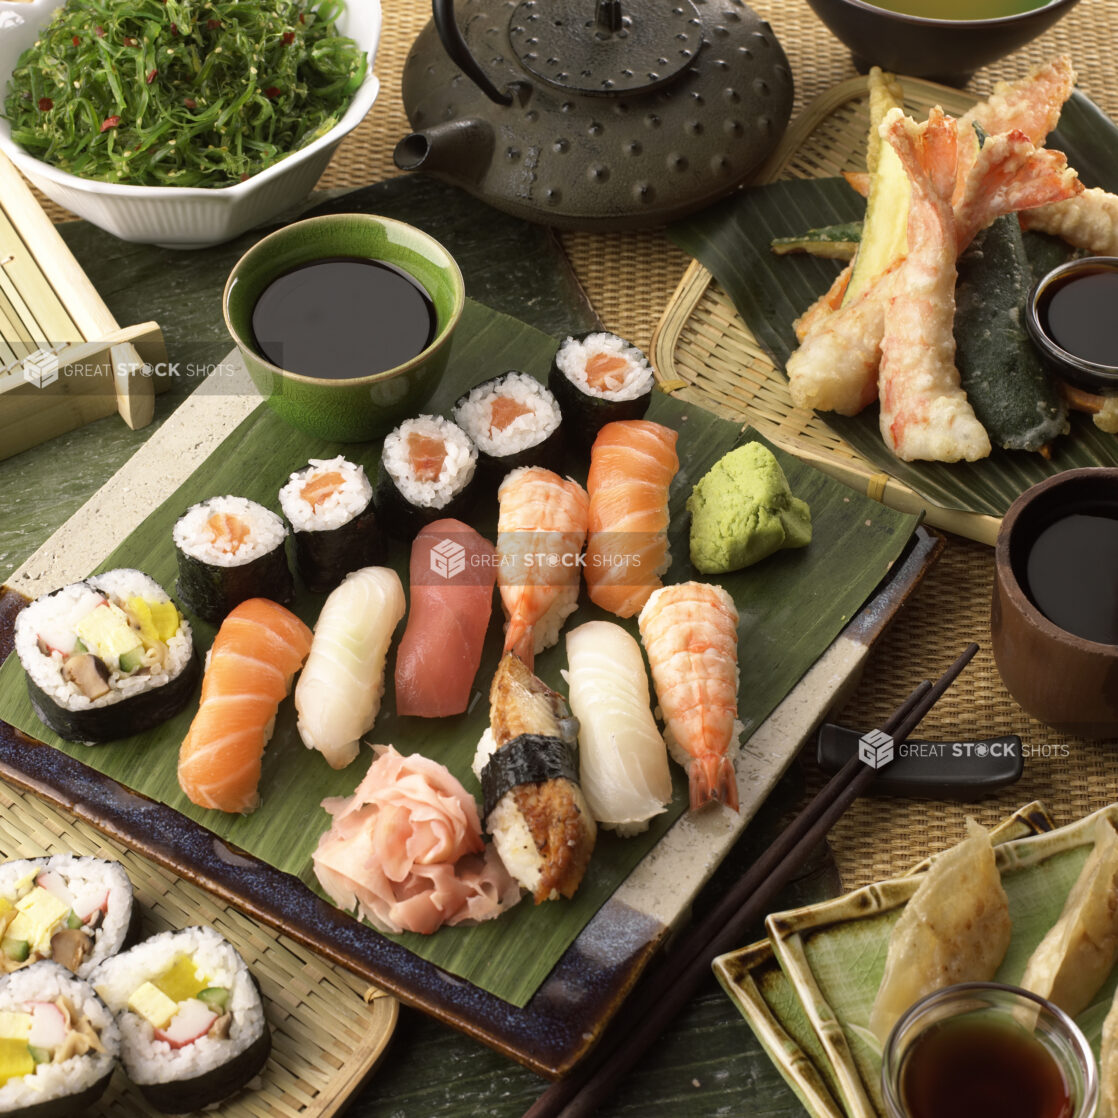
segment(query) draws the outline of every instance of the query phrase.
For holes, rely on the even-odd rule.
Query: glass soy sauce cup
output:
[[[1046,999],[1017,987],[990,982],[960,984],[937,991],[917,1002],[903,1015],[890,1034],[884,1050],[881,1083],[888,1118],[974,1118],[1011,1113],[1018,1118],[1093,1118],[1099,1094],[1096,1065],[1089,1043],[1072,1018]]]

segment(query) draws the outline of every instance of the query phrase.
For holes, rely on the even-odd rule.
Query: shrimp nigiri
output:
[[[536,654],[556,643],[564,620],[576,609],[580,582],[580,558],[588,527],[589,497],[579,484],[540,467],[526,467],[509,472],[498,490],[499,508],[497,548],[499,557],[498,580],[503,607],[508,618],[504,651],[514,651],[530,670]]]
[[[230,812],[250,813],[258,806],[262,756],[280,703],[287,695],[294,675],[305,661],[311,646],[312,631],[294,614],[271,600],[256,598],[240,603],[226,616],[215,638],[202,685],[200,705],[180,749],[177,777],[185,795],[198,806]]]
[[[694,581],[665,587],[653,593],[639,615],[638,623],[672,754],[684,763],[688,772],[691,810],[717,800],[738,811],[738,789],[729,751],[735,737],[738,705],[737,610],[730,595],[721,587]]]
[[[642,420],[612,422],[604,426],[593,443],[587,486],[589,497],[589,535],[584,573],[590,599],[598,606],[624,619],[635,615],[661,583],[660,578],[670,564],[667,534],[669,520],[668,489],[680,465],[675,450],[678,433],[657,423]]]

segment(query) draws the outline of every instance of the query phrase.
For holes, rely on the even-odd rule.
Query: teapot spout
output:
[[[485,121],[474,117],[436,123],[429,128],[406,135],[396,145],[393,155],[396,166],[402,171],[420,171],[439,174],[464,182],[478,182],[488,168],[492,155],[494,140],[492,127]]]

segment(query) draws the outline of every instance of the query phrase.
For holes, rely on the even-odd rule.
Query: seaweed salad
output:
[[[12,125],[12,139],[35,157],[80,177],[147,186],[223,187],[241,182],[326,133],[337,123],[366,74],[368,60],[356,43],[336,32],[335,21],[345,8],[341,0],[304,3],[300,0],[67,0],[12,71],[3,110]]]

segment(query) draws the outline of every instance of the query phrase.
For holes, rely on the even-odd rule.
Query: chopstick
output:
[[[714,958],[736,947],[766,911],[774,898],[836,822],[873,779],[877,770],[854,757],[832,778],[704,918],[685,932],[634,992],[592,1054],[571,1075],[551,1085],[524,1114],[524,1118],[585,1118],[596,1113],[619,1081],[678,1013],[709,973]],[[974,656],[979,646],[971,643],[934,684],[923,680],[879,729],[896,740],[904,741]]]

